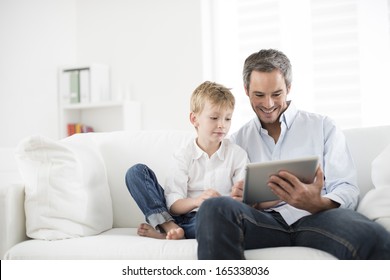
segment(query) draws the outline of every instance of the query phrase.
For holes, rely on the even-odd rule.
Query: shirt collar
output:
[[[289,106],[288,107],[283,113],[280,118],[280,121],[285,123],[286,126],[289,130],[292,125],[297,115],[298,111],[294,103],[290,101],[288,101]]]
[[[196,137],[193,142],[193,159],[198,159],[204,155],[208,157],[207,153],[202,150],[198,145],[196,142]],[[226,139],[223,139],[219,148],[216,152],[216,153],[211,156],[213,157],[217,156],[220,160],[224,160],[224,158],[226,147]]]

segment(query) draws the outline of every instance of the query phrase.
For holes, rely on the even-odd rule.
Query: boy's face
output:
[[[231,120],[233,112],[232,108],[225,107],[212,105],[211,103],[207,101],[202,112],[195,114],[191,112],[191,122],[195,127],[197,131],[198,136],[198,140],[204,145],[208,145],[212,143],[220,143],[229,131],[231,124]]]

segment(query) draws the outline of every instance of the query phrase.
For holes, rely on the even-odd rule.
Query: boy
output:
[[[142,223],[137,230],[139,235],[155,238],[170,239],[195,238],[195,229],[196,213],[203,201],[211,197],[230,196],[235,199],[242,188],[245,169],[248,159],[245,151],[225,138],[230,129],[235,100],[230,90],[219,84],[207,81],[197,87],[191,96],[190,121],[193,125],[197,133],[197,137],[174,155],[175,163],[172,174],[168,179],[165,191],[159,184],[153,171],[145,165],[137,164],[128,170],[126,176],[126,186],[145,216],[147,223]]]

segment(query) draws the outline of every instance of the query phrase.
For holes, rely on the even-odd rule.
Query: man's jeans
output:
[[[340,259],[390,259],[390,233],[377,223],[352,210],[338,208],[307,216],[302,218],[290,226],[285,223],[279,213],[259,211],[245,204],[226,197],[221,197],[205,200],[197,213],[196,236],[198,243],[198,259],[245,259],[244,250],[249,249],[289,246],[301,246],[313,248],[325,251]]]
[[[167,208],[164,194],[164,190],[158,182],[154,172],[144,164],[136,164],[127,171],[125,179],[128,190],[145,216],[146,221],[155,228],[157,226],[165,222],[173,221],[184,229],[186,238],[195,238],[195,222],[196,212],[191,212],[184,215],[176,216],[171,216]]]

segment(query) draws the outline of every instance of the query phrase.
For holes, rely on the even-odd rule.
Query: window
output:
[[[344,0],[340,1],[312,1],[311,6],[312,46],[313,87],[312,92],[314,100],[313,108],[316,112],[329,115],[336,119],[341,126],[360,126],[362,122],[361,100],[360,96],[359,47],[358,13],[357,1],[351,0]]]
[[[293,67],[293,83],[289,97],[302,109],[330,116],[343,128],[390,124],[390,114],[386,113],[388,106],[385,101],[390,92],[388,83],[390,72],[390,0],[298,0],[294,1],[284,0],[216,0],[204,2],[208,4],[210,31],[206,41],[209,46],[210,71],[207,78],[212,79],[231,88],[236,97],[237,103],[232,125],[232,132],[254,116],[243,88],[241,73],[244,60],[250,54],[264,48],[277,48],[284,52],[291,60]]]

